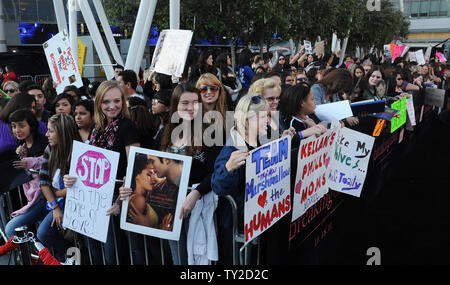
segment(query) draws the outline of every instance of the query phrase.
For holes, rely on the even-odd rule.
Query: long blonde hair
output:
[[[109,80],[110,81],[105,81],[100,84],[96,92],[95,100],[94,105],[94,118],[95,124],[97,129],[101,129],[102,131],[106,128],[107,124],[107,120],[105,115],[103,112],[101,107],[103,99],[106,93],[110,90],[116,88],[120,91],[121,95],[122,105],[122,109],[120,113],[120,116],[129,118],[128,108],[127,107],[126,96],[123,90],[117,81]]]
[[[57,141],[56,146],[52,147],[48,162],[49,168],[49,177],[53,177],[56,169],[60,168],[60,175],[62,176],[68,173],[70,165],[72,150],[74,140],[81,141],[81,139],[76,122],[72,116],[65,114],[56,114],[49,118],[48,123],[52,125],[57,135]]]
[[[234,117],[236,129],[241,135],[245,135],[247,131],[247,119],[248,119],[258,114],[258,112],[264,111],[266,112],[269,108],[269,103],[259,94],[253,94],[249,93],[244,96],[239,100],[237,105],[235,109]],[[258,100],[253,99],[253,97],[259,97]],[[256,103],[253,101],[259,101],[260,101]]]

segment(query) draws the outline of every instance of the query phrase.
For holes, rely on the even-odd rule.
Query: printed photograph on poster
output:
[[[155,49],[150,67],[150,70],[172,76],[181,77],[183,72],[187,56],[193,35],[193,32],[189,30],[163,30],[160,35]]]
[[[125,186],[133,190],[132,194],[122,205],[121,220],[120,225],[122,229],[142,234],[170,240],[178,240],[180,235],[182,220],[178,218],[181,205],[187,194],[188,184],[192,158],[187,156],[135,147],[130,147]]]
[[[106,211],[111,207],[112,203],[120,154],[84,143],[74,141],[69,173],[70,176],[78,177],[75,183],[71,188],[67,188],[64,211],[63,226],[79,233],[105,243],[107,238],[110,216],[106,216]]]
[[[244,205],[244,218],[245,244],[247,244],[276,223],[291,210],[290,176],[291,172],[291,136],[285,136],[284,137],[266,144],[250,152],[246,161],[246,185]]]
[[[53,81],[56,83],[56,90],[58,94],[63,92],[64,88],[70,85],[74,85],[78,88],[83,86],[83,84],[78,66],[73,56],[68,35],[66,30],[63,30],[44,43],[43,46],[46,57],[51,73]]]

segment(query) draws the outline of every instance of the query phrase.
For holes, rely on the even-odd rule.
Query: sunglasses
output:
[[[152,104],[156,104],[155,105],[159,103],[160,102],[162,102],[160,100],[156,99],[152,99]]]
[[[201,94],[206,94],[208,90],[208,89],[212,92],[217,92],[219,89],[219,87],[214,85],[210,86],[205,86],[201,88],[200,89]]]
[[[17,91],[17,89],[5,89],[4,91],[7,93],[12,93]]]
[[[279,60],[285,60],[285,58],[279,58]]]
[[[285,82],[293,82],[295,80],[291,79],[286,79]]]
[[[398,80],[399,81],[404,79],[402,78],[396,78],[396,80]]]
[[[297,81],[300,82],[307,81],[307,78],[297,78]]]
[[[276,100],[279,101],[280,101],[280,97],[266,97],[268,98],[264,98],[269,102],[272,102]]]
[[[258,104],[262,101],[262,97],[259,95],[255,96],[254,95],[251,99],[251,103],[254,104]]]

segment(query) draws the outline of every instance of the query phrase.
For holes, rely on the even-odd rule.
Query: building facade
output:
[[[405,43],[412,47],[427,47],[430,42],[433,46],[441,43],[450,38],[450,0],[391,0],[391,1],[397,9],[401,10],[410,21],[410,31],[408,38]]]

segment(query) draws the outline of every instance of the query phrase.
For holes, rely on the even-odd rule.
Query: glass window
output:
[[[40,22],[56,22],[56,18],[53,3],[53,1],[37,1],[37,9],[38,17]]]
[[[441,0],[440,3],[439,16],[447,16],[449,15],[450,5],[449,0]]]
[[[420,5],[420,9],[419,13],[420,17],[424,17],[428,16],[429,10],[429,0],[421,0]]]
[[[439,12],[439,7],[440,1],[438,0],[431,0],[430,3],[430,9],[429,16],[438,16]]]
[[[414,17],[418,17],[419,15],[420,2],[417,0],[411,2],[411,16]]]
[[[15,3],[18,1],[10,0],[3,0],[3,6],[4,14],[6,18],[6,21],[12,22],[15,21],[19,21],[18,8],[18,3]]]
[[[19,0],[20,17],[20,21],[23,22],[36,22],[38,21],[37,16],[37,5],[36,0]]]

